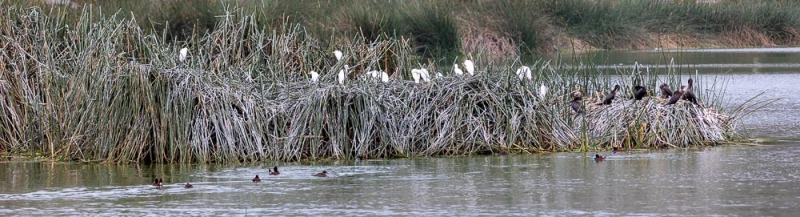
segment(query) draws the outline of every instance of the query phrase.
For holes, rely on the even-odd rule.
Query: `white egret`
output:
[[[310,71],[311,81],[311,82],[316,83],[317,83],[319,78],[319,74],[318,73],[314,71]]]
[[[340,69],[337,76],[338,82],[342,85],[344,84],[345,76],[348,70],[349,70],[349,66],[348,65],[344,65],[344,69]]]
[[[443,78],[444,77],[442,73],[438,72],[437,72],[435,76],[437,78]]]
[[[540,98],[544,98],[546,96],[548,89],[548,87],[543,84],[540,87],[539,94]]]
[[[186,47],[182,48],[179,52],[179,58],[180,62],[184,62],[186,59],[188,55],[188,48],[184,48]]]
[[[337,61],[341,61],[342,57],[343,57],[343,53],[341,52],[342,51],[336,50],[333,52],[337,60]]]
[[[454,67],[453,69],[456,75],[461,76],[463,75],[463,71],[459,68],[458,64],[454,64],[453,67]]]
[[[417,69],[412,69],[411,71],[412,77],[415,83],[419,83],[420,78],[421,74],[421,70]]]
[[[518,75],[519,80],[521,80],[525,79],[530,80],[532,79],[531,70],[530,68],[526,66],[521,66],[516,72],[517,77]]]
[[[372,79],[378,79],[380,75],[380,72],[376,70],[371,70],[366,73],[367,75],[372,77]]]
[[[463,64],[464,64],[465,68],[467,71],[471,76],[474,75],[474,69],[475,71],[474,63],[470,60],[465,60]]]
[[[420,76],[421,79],[425,82],[430,82],[430,78],[428,70],[424,68],[423,68],[419,70]]]
[[[381,81],[384,83],[388,83],[389,81],[389,76],[386,72],[382,71],[381,72]]]

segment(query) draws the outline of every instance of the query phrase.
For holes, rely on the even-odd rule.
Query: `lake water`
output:
[[[265,175],[274,164],[240,165],[107,165],[72,163],[26,162],[0,162],[0,216],[99,215],[103,216],[204,215],[314,215],[345,216],[406,215],[417,216],[525,216],[536,215],[559,216],[583,215],[616,216],[622,215],[649,216],[677,215],[684,216],[793,216],[800,211],[800,128],[796,111],[800,111],[800,49],[737,49],[733,50],[713,50],[638,52],[614,52],[593,56],[609,63],[609,67],[628,67],[635,61],[657,69],[673,58],[688,75],[698,69],[701,77],[727,77],[725,107],[733,107],[763,92],[759,99],[781,99],[743,119],[741,131],[749,136],[771,138],[759,146],[742,145],[692,149],[629,152],[610,155],[604,161],[594,162],[592,153],[575,153],[382,160],[359,162],[334,162],[322,164],[277,164],[283,172],[278,176]],[[153,177],[164,177],[165,187],[159,190],[149,185]],[[331,171],[331,177],[321,178],[310,176],[322,170]],[[264,181],[255,184],[249,180],[258,173]],[[185,190],[181,184],[191,182],[195,188]]]

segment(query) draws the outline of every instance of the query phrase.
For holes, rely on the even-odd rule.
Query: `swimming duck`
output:
[[[279,167],[275,166],[274,169],[269,172],[269,175],[280,175],[280,171],[279,173],[278,168]]]
[[[683,93],[684,86],[682,86],[680,90],[675,91],[671,97],[670,97],[668,101],[665,105],[669,105],[677,103],[682,97],[684,92]]]
[[[153,184],[151,185],[159,188],[161,188],[163,186],[163,182],[162,179],[156,178],[155,177]]]
[[[327,171],[322,170],[324,171],[321,172],[313,175],[313,176],[318,177],[327,177]]]
[[[252,182],[256,183],[261,182],[261,180],[259,176],[257,174],[252,180]]]
[[[594,160],[597,161],[602,161],[606,158],[604,156],[597,154],[596,153]]]
[[[184,188],[189,189],[189,188],[193,188],[193,185],[189,183],[186,183],[184,186]]]
[[[610,93],[607,95],[606,96],[602,102],[597,105],[610,105],[615,97],[616,96],[616,92],[620,87],[619,85],[615,85]]]
[[[666,99],[670,98],[673,94],[673,93],[670,89],[668,85],[664,83],[662,83],[659,87],[661,91],[661,97]]]
[[[647,95],[647,91],[645,87],[639,85],[635,85],[637,86],[634,86],[634,99],[636,100],[640,100]]]
[[[620,152],[624,150],[620,147],[612,147],[612,153],[615,154],[618,152]]]

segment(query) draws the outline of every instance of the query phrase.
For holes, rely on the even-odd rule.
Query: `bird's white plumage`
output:
[[[188,55],[188,48],[184,48],[186,47],[182,48],[179,52],[179,60],[182,62],[184,62],[186,59]]]
[[[437,72],[435,76],[437,78],[443,78],[444,77],[442,73],[438,72]]]
[[[548,87],[543,84],[540,87],[539,94],[540,98],[544,98],[546,96],[548,89]]]
[[[519,80],[521,80],[525,79],[530,80],[532,79],[531,70],[530,68],[526,66],[521,66],[516,72],[517,77],[518,75]]]
[[[345,80],[347,71],[349,70],[349,66],[345,64],[344,69],[342,69],[338,72],[337,77],[338,82],[343,85]]]
[[[411,71],[412,77],[415,83],[419,83],[420,79],[421,73],[419,69],[412,69]]]
[[[311,82],[316,83],[317,83],[319,78],[319,74],[318,73],[314,71],[310,71],[311,81]]]
[[[454,64],[453,67],[453,69],[456,75],[460,76],[463,75],[463,71],[459,68],[458,64]]]
[[[424,68],[423,68],[419,70],[421,80],[425,82],[430,82],[430,76],[428,70]]]
[[[336,61],[341,61],[342,57],[343,57],[343,53],[341,51],[337,50],[336,50],[333,52],[335,57],[338,60]]]
[[[465,60],[464,63],[463,62],[465,68],[470,75],[474,75],[475,67],[474,68],[474,63],[470,60]]]
[[[389,77],[387,73],[383,71],[381,71],[381,81],[384,83],[388,83],[389,81]]]

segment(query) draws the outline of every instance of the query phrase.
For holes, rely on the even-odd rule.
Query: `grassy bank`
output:
[[[390,37],[368,40],[362,37],[353,37],[340,44],[325,43],[301,26],[285,23],[277,29],[259,29],[258,16],[242,12],[231,12],[207,34],[191,38],[189,43],[177,43],[163,34],[148,34],[137,21],[113,16],[97,20],[88,10],[74,24],[68,25],[64,17],[50,16],[35,8],[12,8],[0,15],[0,64],[0,106],[3,118],[0,124],[0,149],[10,153],[34,153],[62,160],[121,162],[231,162],[277,160],[288,161],[332,158],[425,156],[504,152],[526,152],[606,149],[610,147],[641,148],[685,147],[720,143],[732,139],[739,110],[720,113],[713,82],[698,81],[697,91],[704,106],[696,106],[682,102],[668,106],[654,96],[640,102],[628,100],[632,84],[654,87],[663,82],[677,88],[686,78],[672,71],[658,72],[639,68],[610,75],[592,67],[574,68],[554,62],[520,62],[515,59],[498,60],[476,56],[476,76],[457,76],[451,67],[452,63],[438,64],[420,56],[412,40],[401,40]],[[608,106],[594,106],[613,84],[623,85],[619,100]],[[574,114],[569,105],[570,95],[577,90],[586,94],[585,114]],[[432,82],[414,83],[411,68],[425,68],[431,72]],[[524,63],[532,69],[532,80],[518,80],[515,70]],[[377,81],[364,74],[371,70],[387,71],[389,82]],[[178,52],[185,45],[190,51],[185,61],[179,61]],[[311,70],[322,74],[319,82],[309,82]],[[344,85],[337,82],[337,73],[346,70]],[[332,57],[334,49],[344,52],[342,61]],[[541,85],[550,87],[544,96],[539,94]]]
[[[150,1],[111,1],[73,0],[72,4],[54,6],[64,17],[65,23],[75,25],[84,10],[95,14],[93,20],[102,20],[101,11],[107,15],[117,11],[120,18],[135,18],[140,27],[147,32],[162,33],[168,39],[189,42],[216,28],[215,24],[222,20],[226,12],[235,9],[252,15],[257,29],[281,29],[284,25],[301,26],[313,38],[321,39],[322,44],[337,44],[353,39],[353,35],[361,35],[360,39],[370,42],[380,38],[406,39],[417,54],[432,57],[447,54],[486,52],[487,57],[507,58],[522,55],[539,55],[563,51],[594,49],[636,49],[706,47],[797,46],[800,26],[800,4],[787,0],[749,1],[724,0],[711,4],[700,4],[693,1],[583,0],[531,0],[485,1],[452,0],[430,1],[425,0],[385,1],[348,0],[342,1],[260,1],[198,1],[158,0]],[[46,5],[40,2],[9,0],[4,5]]]

